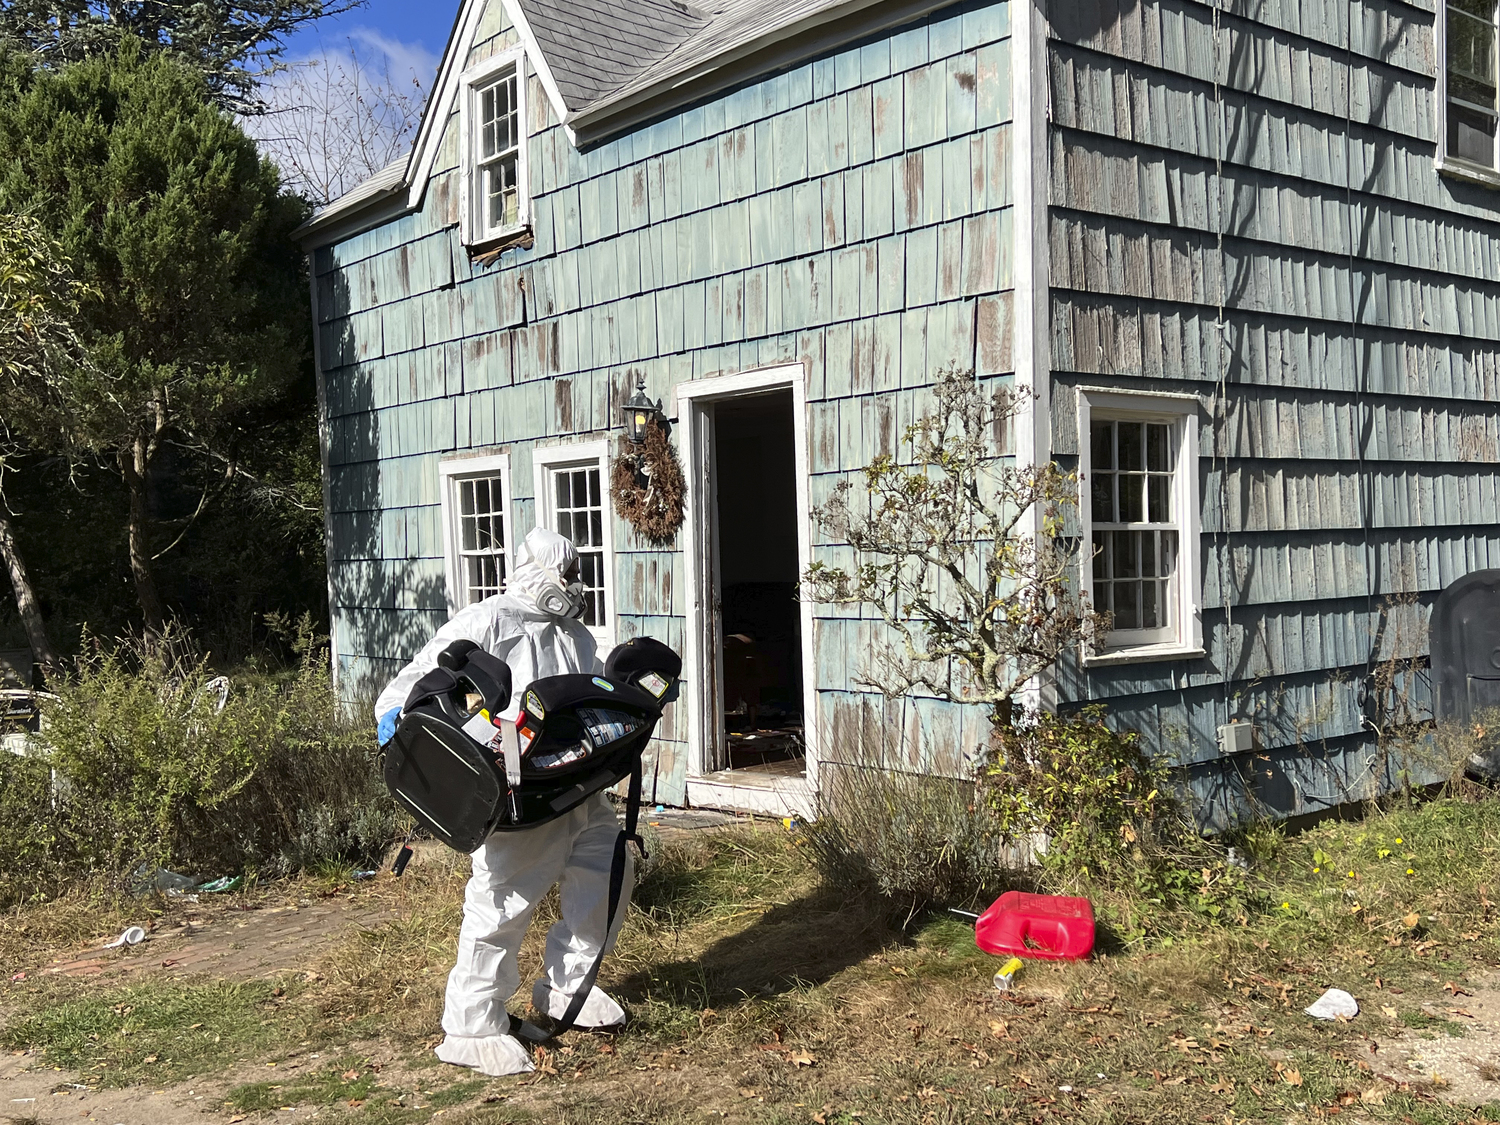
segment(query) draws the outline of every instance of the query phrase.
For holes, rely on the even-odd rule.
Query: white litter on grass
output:
[[[1304,1010],[1306,1014],[1316,1019],[1325,1020],[1351,1019],[1358,1015],[1359,1008],[1355,998],[1349,993],[1340,989],[1330,988],[1316,1001]]]
[[[1070,1085],[1063,1085],[1058,1087],[1059,1092],[1069,1093],[1073,1091],[1073,1087]]]
[[[145,929],[139,926],[131,926],[124,930],[118,938],[111,942],[105,944],[104,949],[137,945],[144,941],[147,935]]]

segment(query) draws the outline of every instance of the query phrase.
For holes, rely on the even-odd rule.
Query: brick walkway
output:
[[[148,972],[175,975],[203,973],[252,979],[310,967],[315,952],[326,947],[350,927],[369,927],[391,918],[391,911],[355,896],[243,911],[228,909],[194,918],[187,923],[152,932],[144,943],[127,949],[102,949],[98,947],[57,957],[42,972],[77,977]]]
[[[151,933],[143,944],[125,949],[102,949],[103,938],[88,947],[57,956],[41,972],[72,977],[150,973],[166,975],[209,974],[222,977],[253,978],[311,969],[319,954],[353,928],[369,928],[394,918],[397,912],[374,895],[356,892],[280,906],[241,910],[205,898],[200,915],[189,915],[186,923],[167,926]],[[657,810],[647,807],[641,817],[665,838],[684,837],[741,822],[745,817],[709,810]],[[413,864],[451,865],[463,861],[437,841],[418,841]]]

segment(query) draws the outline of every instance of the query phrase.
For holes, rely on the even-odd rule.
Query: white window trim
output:
[[[1487,167],[1448,153],[1446,145],[1448,129],[1447,52],[1446,34],[1448,21],[1447,0],[1437,0],[1434,33],[1436,63],[1435,106],[1436,143],[1435,166],[1439,173],[1490,187],[1500,187],[1500,169]]]
[[[1202,622],[1201,565],[1201,516],[1198,473],[1198,422],[1199,400],[1196,396],[1157,392],[1124,393],[1108,389],[1081,387],[1077,391],[1079,507],[1081,533],[1080,570],[1081,588],[1093,602],[1092,517],[1088,482],[1091,471],[1091,425],[1095,412],[1117,419],[1169,422],[1177,427],[1177,456],[1174,468],[1173,504],[1182,515],[1177,561],[1178,571],[1176,613],[1179,635],[1169,642],[1114,648],[1106,647],[1096,655],[1085,655],[1084,666],[1089,668],[1128,663],[1204,656]]]
[[[448,611],[450,617],[464,607],[459,604],[460,592],[467,589],[461,563],[460,527],[456,508],[457,484],[464,479],[499,476],[502,482],[503,542],[508,572],[514,567],[513,498],[509,453],[456,457],[439,463],[440,497]]]
[[[613,510],[609,495],[610,467],[610,442],[606,439],[535,448],[532,453],[536,524],[556,531],[555,490],[550,486],[549,473],[555,469],[597,464],[600,472],[605,579],[605,611],[603,625],[589,628],[599,647],[601,661],[615,642],[618,613],[619,585],[616,570],[613,531]]]
[[[526,55],[524,47],[518,46],[491,58],[463,73],[459,78],[460,156],[460,221],[462,241],[467,246],[478,246],[502,240],[529,229],[531,224],[528,167],[530,138],[527,132]],[[518,207],[516,223],[499,230],[486,231],[480,213],[484,194],[477,189],[478,172],[474,139],[476,88],[484,86],[508,69],[514,69],[516,76],[517,118],[520,129],[517,170]]]

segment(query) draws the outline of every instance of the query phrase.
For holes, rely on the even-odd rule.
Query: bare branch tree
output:
[[[1102,635],[1105,622],[1070,581],[1074,555],[1061,539],[1063,506],[1077,503],[1077,478],[1054,465],[1011,468],[998,459],[993,435],[1010,422],[1021,404],[1007,389],[988,396],[969,371],[950,369],[937,373],[934,409],[910,426],[903,437],[913,454],[910,467],[884,455],[863,470],[869,503],[857,511],[846,480],[814,515],[823,528],[856,550],[856,564],[848,569],[815,562],[803,580],[819,603],[873,608],[897,642],[875,653],[873,666],[860,672],[857,682],[893,696],[924,689],[942,700],[988,704],[997,723],[1009,721],[1011,698],[1069,649]],[[1024,534],[1020,522],[1033,507],[1041,510],[1041,534]]]
[[[268,112],[243,123],[265,153],[280,167],[285,183],[317,205],[324,204],[350,190],[406,153],[420,120],[427,94],[421,76],[413,69],[401,70],[384,52],[376,62],[373,51],[363,56],[351,39],[346,52],[332,52],[290,65],[262,89]]]

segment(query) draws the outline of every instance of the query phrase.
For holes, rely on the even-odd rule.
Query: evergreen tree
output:
[[[159,629],[167,613],[153,573],[154,559],[183,537],[163,543],[150,506],[150,482],[165,449],[211,460],[220,467],[217,484],[204,486],[199,514],[235,476],[247,413],[281,396],[306,370],[309,331],[302,255],[288,236],[306,214],[306,204],[282,192],[276,170],[218,104],[202,74],[127,37],[116,51],[54,70],[36,70],[22,51],[0,56],[0,210],[30,214],[61,243],[87,293],[80,301],[78,329],[98,374],[63,381],[60,405],[72,433],[118,473],[128,499],[128,548],[131,576],[147,628]]]
[[[99,0],[0,0],[0,39],[26,51],[34,65],[55,68],[118,50],[125,39],[136,39],[146,53],[165,52],[198,72],[216,103],[237,112],[253,112],[261,108],[255,80],[278,68],[286,37],[309,22],[356,7],[362,0],[329,3],[324,0]]]

